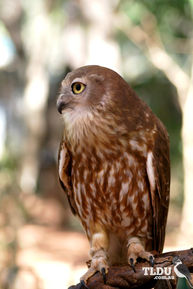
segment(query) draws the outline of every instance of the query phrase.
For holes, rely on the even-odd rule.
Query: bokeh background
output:
[[[171,198],[166,237],[165,251],[193,247],[193,76],[193,0],[187,0],[70,0],[0,0],[0,7],[0,273],[0,289],[54,289],[66,288],[71,284],[76,283],[86,268],[85,262],[88,258],[88,244],[78,220],[72,216],[63,192],[58,184],[57,169],[57,152],[62,130],[62,120],[56,109],[55,105],[61,81],[68,71],[87,64],[97,64],[109,67],[122,75],[139,95],[161,119],[167,128],[170,136],[172,177],[171,182]]]

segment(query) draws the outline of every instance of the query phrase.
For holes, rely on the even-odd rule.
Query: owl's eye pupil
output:
[[[81,90],[81,86],[80,83],[77,83],[76,86],[75,86],[77,91],[80,91]]]
[[[86,85],[80,82],[75,82],[77,83],[73,83],[72,86],[72,92],[75,94],[80,94],[83,90],[84,92],[84,90],[86,86]]]

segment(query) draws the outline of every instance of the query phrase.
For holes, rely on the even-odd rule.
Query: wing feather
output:
[[[62,138],[62,140],[60,144],[58,156],[58,166],[59,180],[61,185],[67,196],[72,212],[75,216],[77,213],[77,208],[74,200],[74,196],[73,191],[71,179],[71,166],[72,160],[71,155],[68,149],[64,140]]]
[[[169,140],[167,132],[165,128],[159,120],[157,123],[157,130],[154,136],[154,142],[153,146],[152,151],[149,152],[147,157],[146,168],[150,186],[150,196],[152,208],[153,226],[153,249],[159,252],[162,252],[164,244],[166,224],[169,204],[170,177],[170,169],[169,146]]]

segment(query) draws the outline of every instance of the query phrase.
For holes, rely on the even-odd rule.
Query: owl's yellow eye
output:
[[[86,85],[82,84],[84,83],[78,82],[76,82],[72,84],[72,90],[74,94],[79,94],[85,89]]]

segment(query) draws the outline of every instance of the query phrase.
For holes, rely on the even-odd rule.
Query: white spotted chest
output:
[[[118,157],[111,162],[98,157],[93,157],[89,160],[83,155],[79,158],[78,163],[75,160],[72,166],[72,183],[75,196],[75,200],[78,210],[80,218],[86,222],[88,227],[90,221],[94,222],[98,221],[103,225],[111,230],[122,229],[126,228],[131,235],[134,230],[138,230],[140,235],[142,236],[146,234],[148,226],[147,219],[150,209],[149,188],[144,177],[145,173],[145,167],[141,166],[133,155],[125,152],[123,155]]]

